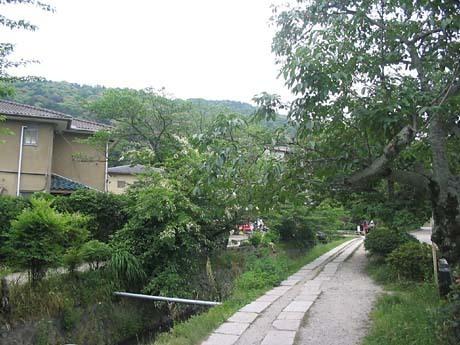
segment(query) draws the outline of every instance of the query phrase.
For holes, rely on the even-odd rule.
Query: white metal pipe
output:
[[[24,131],[27,127],[26,126],[22,126],[21,128],[20,143],[19,157],[17,179],[17,185],[16,196],[19,196],[20,194],[20,187],[21,175],[22,165],[23,151],[23,147]]]
[[[105,147],[105,166],[104,183],[104,192],[108,192],[108,151],[109,149],[108,140]]]
[[[114,292],[114,295],[122,297],[138,298],[142,299],[172,302],[199,305],[214,306],[223,304],[220,302],[209,301],[195,300],[178,298],[166,297],[146,295],[140,294],[121,292]]]

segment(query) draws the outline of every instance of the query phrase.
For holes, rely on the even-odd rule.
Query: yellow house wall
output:
[[[62,132],[55,134],[52,168],[52,172],[69,178],[73,180],[84,184],[101,191],[105,191],[105,152],[102,152],[87,144],[77,142],[77,140],[87,138],[88,134]],[[83,159],[78,158],[74,155],[80,155],[83,154]]]
[[[108,192],[111,192],[115,194],[121,194],[125,192],[129,185],[130,185],[134,183],[139,179],[134,175],[113,174],[109,174],[108,179]],[[126,187],[124,188],[118,188],[118,181],[125,181],[126,183]]]
[[[8,120],[0,122],[0,128],[7,128],[12,134],[0,134],[0,190],[3,194],[16,195],[20,146],[21,128],[23,126],[34,127],[38,129],[38,142],[37,146],[23,146],[23,152],[21,178],[20,190],[24,192],[49,191],[52,156],[54,124],[24,122]]]

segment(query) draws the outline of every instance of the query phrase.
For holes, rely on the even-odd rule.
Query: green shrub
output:
[[[305,221],[305,217],[300,213],[292,213],[288,212],[281,212],[273,226],[274,231],[278,232],[281,241],[290,241],[295,242],[299,245],[305,247],[312,246],[315,242],[315,234],[312,228],[308,226]]]
[[[117,247],[112,250],[112,255],[108,263],[108,269],[115,277],[119,281],[125,282],[127,284],[134,284],[141,281],[145,278],[145,273],[142,268],[141,264],[137,257],[135,256],[125,248],[121,247]]]
[[[63,263],[64,265],[67,269],[70,274],[75,273],[76,269],[83,263],[83,261],[79,248],[69,248],[63,257]]]
[[[375,255],[384,257],[388,256],[391,252],[403,244],[412,241],[417,241],[414,237],[409,234],[405,232],[387,228],[380,226],[378,228],[371,231],[366,237],[364,242],[365,248],[371,255]]]
[[[444,307],[440,309],[439,315],[441,315],[440,319],[437,326],[437,333],[441,344],[452,345],[456,345],[460,344],[460,285],[456,284],[453,288],[451,292],[448,296],[448,303]]]
[[[263,242],[266,244],[279,242],[280,238],[280,236],[278,232],[271,230],[270,230],[264,234],[263,238]]]
[[[83,245],[80,250],[80,255],[83,261],[89,264],[92,269],[98,269],[100,266],[100,264],[106,261],[110,258],[111,254],[111,250],[108,244],[101,242],[97,240],[91,240]]]
[[[263,257],[253,261],[248,264],[248,270],[239,277],[236,282],[237,289],[238,288],[246,290],[266,288],[267,287],[273,286],[279,283],[287,270],[287,263],[285,259],[280,257],[269,257]]]
[[[432,277],[433,269],[432,254],[430,246],[424,243],[414,242],[411,241],[403,244],[389,254],[386,260],[398,277],[409,280],[420,281],[426,280]]]
[[[67,301],[62,311],[62,318],[61,320],[63,329],[68,332],[74,329],[77,325],[82,315],[82,311],[73,304],[72,301]]]
[[[14,267],[29,270],[34,283],[41,279],[46,272],[47,268],[58,265],[66,248],[72,245],[73,241],[81,242],[86,233],[84,228],[73,228],[74,224],[84,225],[84,219],[78,215],[60,214],[51,207],[49,201],[38,198],[32,198],[30,201],[32,207],[23,211],[12,223],[12,228],[8,236],[6,247],[9,263]]]
[[[15,219],[24,209],[30,206],[29,201],[21,197],[1,196],[0,194],[0,259],[2,262],[5,257],[2,253],[2,249],[4,249],[5,243],[6,240],[11,227],[11,221]]]
[[[109,193],[103,193],[93,190],[82,190],[77,191],[66,197],[56,197],[53,202],[53,206],[58,210],[62,212],[68,212],[73,213],[77,212],[90,217],[88,227],[94,239],[104,242],[107,242],[113,234],[124,226],[128,219],[128,215],[126,208],[129,203],[129,198],[125,195],[117,195]]]
[[[253,246],[258,247],[262,242],[263,238],[263,234],[260,232],[255,232],[249,237],[249,241]]]

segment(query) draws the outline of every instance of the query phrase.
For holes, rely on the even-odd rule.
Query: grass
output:
[[[318,257],[349,239],[340,239],[327,244],[317,245],[307,252],[299,255],[288,255],[292,250],[291,246],[287,245],[280,246],[276,254],[270,254],[268,250],[262,250],[248,261],[246,270],[237,280],[232,293],[226,301],[221,305],[208,310],[207,312],[193,316],[186,321],[175,325],[170,332],[161,334],[155,342],[155,345],[193,345],[199,343],[216,328],[226,320],[234,313],[244,305],[249,303],[302,267],[304,265],[312,261]]]
[[[389,293],[383,295],[378,299],[374,310],[371,316],[373,323],[369,333],[365,339],[362,345],[440,345],[439,341],[436,337],[436,324],[439,317],[438,310],[444,303],[439,297],[436,286],[432,282],[418,283],[403,281],[398,281],[393,275],[389,267],[381,263],[371,262],[368,268],[369,274],[378,282],[382,284]]]

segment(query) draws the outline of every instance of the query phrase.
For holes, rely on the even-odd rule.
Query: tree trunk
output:
[[[460,207],[459,178],[452,176],[449,167],[446,151],[445,140],[446,136],[441,121],[437,115],[433,115],[430,125],[430,141],[433,158],[433,178],[429,185],[433,211],[434,222],[432,239],[439,247],[443,256],[452,264],[458,264],[460,261]]]

